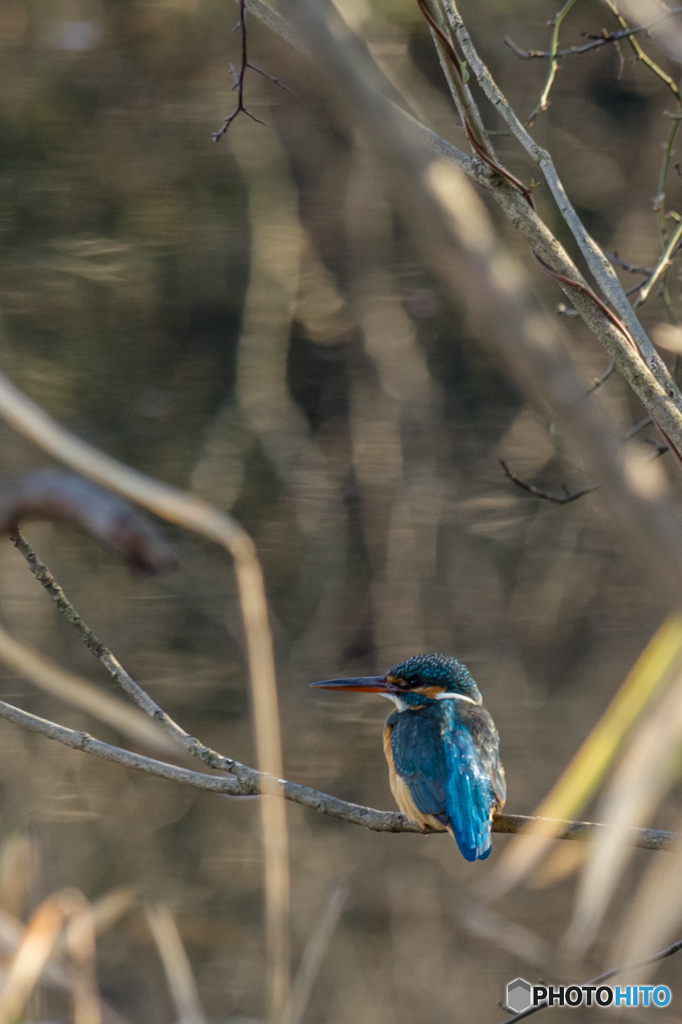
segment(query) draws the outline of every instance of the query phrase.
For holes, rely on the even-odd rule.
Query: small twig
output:
[[[240,28],[241,36],[241,63],[239,72],[236,72],[232,64],[230,64],[230,70],[235,81],[233,88],[237,90],[237,104],[235,110],[225,119],[221,128],[211,134],[213,141],[218,142],[226,133],[241,112],[257,123],[263,125],[267,124],[249,111],[244,102],[244,86],[247,67],[254,70],[275,82],[283,88],[288,88],[275,79],[249,64],[248,58],[246,18],[246,0],[239,0],[239,20],[234,28]]]
[[[626,970],[633,970],[653,964],[673,955],[682,949],[682,940],[678,940],[674,944],[644,960],[633,964],[626,964],[608,970],[584,983],[584,986],[593,986],[604,982]],[[514,1024],[539,1011],[546,1008],[548,1004],[542,1004],[537,1006],[532,1006],[527,1009],[516,1014],[512,1017],[506,1019],[502,1024]]]
[[[644,51],[639,42],[632,33],[628,37],[628,41],[638,60],[642,61],[668,88],[673,94],[678,102],[680,101],[680,92],[674,80]],[[606,4],[617,19],[622,29],[627,30],[628,26],[626,21],[620,13],[614,0],[605,0]],[[662,17],[649,24],[646,28],[651,28],[672,15],[679,12],[678,8],[664,13]]]
[[[526,122],[528,126],[532,125],[538,113],[547,110],[549,103],[549,95],[555,80],[558,69],[558,49],[559,33],[562,22],[574,4],[576,0],[567,0],[554,19],[552,36],[549,55],[550,59],[550,66],[545,86],[537,105],[528,117]]]
[[[588,486],[570,493],[564,484],[562,484],[562,493],[558,494],[544,490],[520,478],[510,470],[507,464],[504,460],[500,459],[499,462],[505,474],[509,480],[522,489],[539,498],[559,504],[568,504],[597,489],[599,485],[597,484]]]
[[[274,76],[271,75],[251,63],[247,61],[246,67],[262,76],[285,91],[289,92],[292,96],[297,97],[297,95],[291,88]]]
[[[647,415],[640,421],[628,430],[623,436],[623,441],[628,441],[640,431],[653,422],[651,416]]]
[[[610,261],[612,263],[632,274],[640,274],[646,276],[653,274],[653,269],[632,264],[622,259],[615,250],[613,253],[604,250],[604,254]]]
[[[639,295],[633,306],[633,310],[645,302],[655,284],[670,265],[676,248],[682,237],[682,222],[677,226],[666,247],[657,265],[647,280],[642,287]]]
[[[613,359],[611,361],[602,375],[598,378],[596,378],[592,386],[586,391],[586,396],[589,396],[597,390],[608,380],[615,370],[615,363]]]
[[[585,33],[585,37],[591,39],[591,42],[578,46],[574,46],[558,51],[553,55],[551,50],[547,51],[535,50],[523,50],[506,35],[502,41],[521,59],[549,59],[581,54],[608,44],[613,43],[617,45],[620,40],[627,39],[642,32],[646,32],[655,25],[673,15],[682,12],[682,8],[676,8],[665,13],[662,17],[647,25],[634,27],[611,33],[604,30],[602,35],[596,36]]]

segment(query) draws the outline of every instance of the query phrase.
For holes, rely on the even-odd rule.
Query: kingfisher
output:
[[[311,683],[314,688],[377,693],[393,702],[396,708],[386,720],[383,736],[383,749],[388,764],[390,788],[399,808],[407,818],[431,829],[450,832],[467,862],[487,858],[491,850],[491,823],[493,815],[502,810],[506,800],[505,774],[499,758],[499,737],[492,718],[483,706],[481,693],[466,667],[452,657],[440,654],[414,656],[394,666],[386,675],[328,680]]]

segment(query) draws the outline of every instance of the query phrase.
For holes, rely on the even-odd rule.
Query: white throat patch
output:
[[[405,711],[408,707],[407,703],[403,701],[401,697],[395,694],[391,693],[380,693],[380,697],[381,696],[392,701],[395,705],[398,711],[401,712]]]

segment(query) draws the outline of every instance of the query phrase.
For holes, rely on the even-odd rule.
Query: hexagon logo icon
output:
[[[508,984],[506,990],[506,1003],[508,1007],[516,1013],[521,1012],[529,1008],[532,1002],[531,995],[531,985],[524,979],[518,978]]]

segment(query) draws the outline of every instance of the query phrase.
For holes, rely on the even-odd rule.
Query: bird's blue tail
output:
[[[490,818],[495,799],[488,776],[483,772],[471,735],[464,725],[457,724],[445,734],[445,750],[448,767],[446,789],[446,810],[451,831],[464,858],[469,861],[488,858],[492,847]]]

